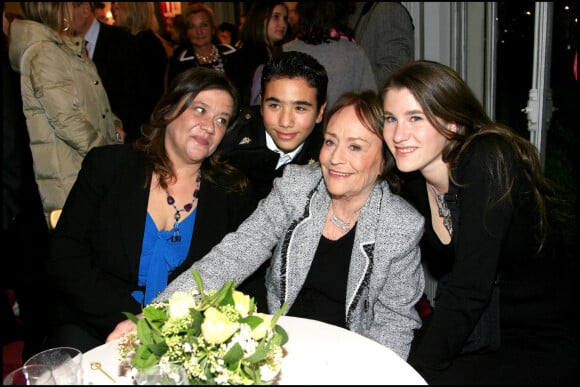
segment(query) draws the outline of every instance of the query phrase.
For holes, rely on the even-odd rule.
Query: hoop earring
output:
[[[67,18],[63,19],[64,26],[63,31],[63,32],[67,32],[70,28],[70,23]]]

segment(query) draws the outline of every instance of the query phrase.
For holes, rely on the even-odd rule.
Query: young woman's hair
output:
[[[46,2],[36,1],[34,2],[20,2],[21,7],[26,19],[28,19],[46,25],[60,34],[72,36],[73,32],[72,24],[73,22],[73,2]]]
[[[286,4],[281,1],[257,1],[253,2],[246,16],[246,20],[243,25],[240,34],[240,38],[242,45],[252,47],[253,49],[262,48],[266,50],[266,54],[273,51],[273,47],[267,42],[269,42],[267,34],[267,25],[273,13],[274,8],[278,5],[282,5],[287,8]],[[268,59],[266,56],[264,61]]]
[[[328,123],[335,114],[346,107],[353,106],[359,120],[366,128],[380,139],[382,144],[382,153],[384,162],[382,171],[379,178],[387,181],[393,192],[400,192],[400,180],[396,172],[396,163],[394,158],[390,152],[383,138],[384,116],[381,98],[375,91],[368,90],[361,92],[348,92],[343,94],[328,111],[324,120],[324,130],[326,130]]]
[[[544,175],[537,150],[532,143],[509,128],[491,120],[465,81],[450,67],[434,61],[418,60],[403,66],[390,76],[383,89],[383,96],[391,89],[407,88],[420,105],[427,119],[436,130],[449,140],[442,153],[442,158],[452,169],[471,143],[482,136],[487,136],[496,146],[492,149],[493,155],[485,155],[486,167],[490,176],[494,176],[495,187],[490,187],[496,201],[511,200],[516,176],[521,172],[532,188],[539,214],[540,248],[545,240],[549,228],[547,204],[555,199],[553,188]],[[513,165],[504,157],[505,153],[501,148],[501,144],[507,144],[510,150],[520,160],[519,165]],[[453,123],[457,126],[455,132],[447,128],[447,123]],[[461,185],[452,175],[451,180],[456,184]]]
[[[238,111],[239,101],[237,90],[224,73],[213,69],[202,67],[194,67],[177,74],[157,104],[148,123],[142,127],[143,136],[134,143],[135,148],[143,153],[152,166],[154,172],[158,174],[160,186],[165,189],[169,181],[174,178],[174,170],[165,148],[165,136],[167,126],[187,110],[200,92],[208,90],[221,90],[230,94],[234,102],[228,127],[234,123]],[[237,169],[222,160],[220,153],[216,151],[202,163],[201,171],[204,178],[215,183],[219,181],[219,175],[237,175]],[[236,191],[245,189],[248,180],[240,176],[237,184],[225,188],[230,191]]]

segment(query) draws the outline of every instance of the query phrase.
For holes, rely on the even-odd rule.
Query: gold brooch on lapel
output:
[[[240,142],[239,144],[249,144],[252,140],[248,137],[244,137]]]
[[[310,160],[309,158],[308,164],[314,164],[316,161],[315,160],[311,158]]]

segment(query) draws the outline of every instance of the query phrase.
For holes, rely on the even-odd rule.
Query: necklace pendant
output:
[[[350,229],[350,223],[342,220],[340,219],[333,213],[330,220],[331,220],[332,223],[340,229],[345,232],[348,232]]]

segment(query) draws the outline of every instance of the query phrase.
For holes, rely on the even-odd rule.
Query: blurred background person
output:
[[[218,26],[218,32],[217,36],[221,44],[232,46],[238,41],[238,36],[236,27],[232,23],[224,22]]]
[[[149,124],[144,127],[144,136],[133,144],[97,148],[87,156],[54,233],[47,270],[58,289],[50,306],[56,311],[47,340],[48,347],[71,346],[84,351],[104,343],[108,334],[124,317],[123,312],[139,313],[173,278],[185,271],[245,219],[254,207],[250,186],[245,177],[223,161],[216,150],[231,123],[235,120],[238,108],[237,91],[223,73],[208,68],[191,68],[177,75],[153,113]]]
[[[404,64],[414,60],[414,27],[412,18],[407,9],[399,2],[384,1],[374,2],[350,2],[351,13],[349,19],[349,24],[353,31],[357,43],[364,48],[373,68],[379,92],[390,74]]]
[[[95,13],[94,2],[74,2],[74,17],[73,28],[76,35],[84,37],[87,53],[96,66],[114,113],[120,119],[123,129],[126,133],[125,142],[132,142],[140,136],[140,129],[141,119],[139,113],[142,108],[140,88],[142,80],[139,74],[142,65],[138,57],[138,48],[134,37],[124,28],[101,22],[96,18]]]
[[[103,2],[94,2],[93,4],[92,2],[94,9],[94,14],[97,19],[98,20],[103,23],[109,23],[109,20],[107,14],[106,8],[106,4]]]
[[[240,94],[241,106],[252,106],[251,96],[252,84],[254,80],[259,81],[260,77],[255,75],[257,68],[282,51],[281,46],[287,36],[288,30],[288,9],[285,3],[280,1],[262,1],[253,2],[247,14],[246,20],[243,24],[240,36],[240,42],[238,50],[232,56],[232,72],[231,76]]]
[[[11,67],[20,73],[23,106],[34,164],[35,177],[41,196],[47,224],[51,210],[62,208],[75,181],[83,159],[91,148],[114,143],[118,132],[122,143],[125,134],[120,127],[115,128],[112,112],[107,95],[94,64],[84,52],[84,37],[74,37],[72,25],[74,11],[73,2],[21,2],[26,21],[15,19],[11,24],[9,52]]]
[[[139,123],[140,127],[148,122],[152,112],[165,90],[167,80],[168,58],[163,38],[159,34],[159,24],[155,12],[153,2],[115,2],[113,6],[116,24],[127,29],[135,38],[138,54],[141,79],[139,90],[140,96]]]
[[[293,39],[296,35],[296,28],[298,23],[299,17],[299,15],[296,9],[296,4],[297,6],[298,2],[285,2],[286,5],[288,9],[288,20],[289,28],[288,37],[287,41]]]
[[[348,8],[346,3],[329,1],[307,1],[297,3],[296,12],[299,16],[296,28],[296,39],[283,44],[282,51],[298,51],[307,53],[317,59],[325,68],[328,74],[328,106],[332,106],[343,93],[351,91],[358,92],[366,90],[378,90],[372,67],[364,49],[355,42],[350,29],[347,24]],[[256,90],[252,92],[253,96],[257,94]]]
[[[218,24],[217,19],[212,9],[208,6],[202,3],[198,3],[188,7],[185,12],[184,17],[184,23],[182,31],[181,43],[174,51],[174,55],[170,58],[169,65],[168,78],[170,82],[177,74],[189,68],[198,66],[212,68],[224,72],[229,76],[231,75],[230,67],[230,60],[231,54],[237,50],[233,46],[221,44],[218,39]]]

